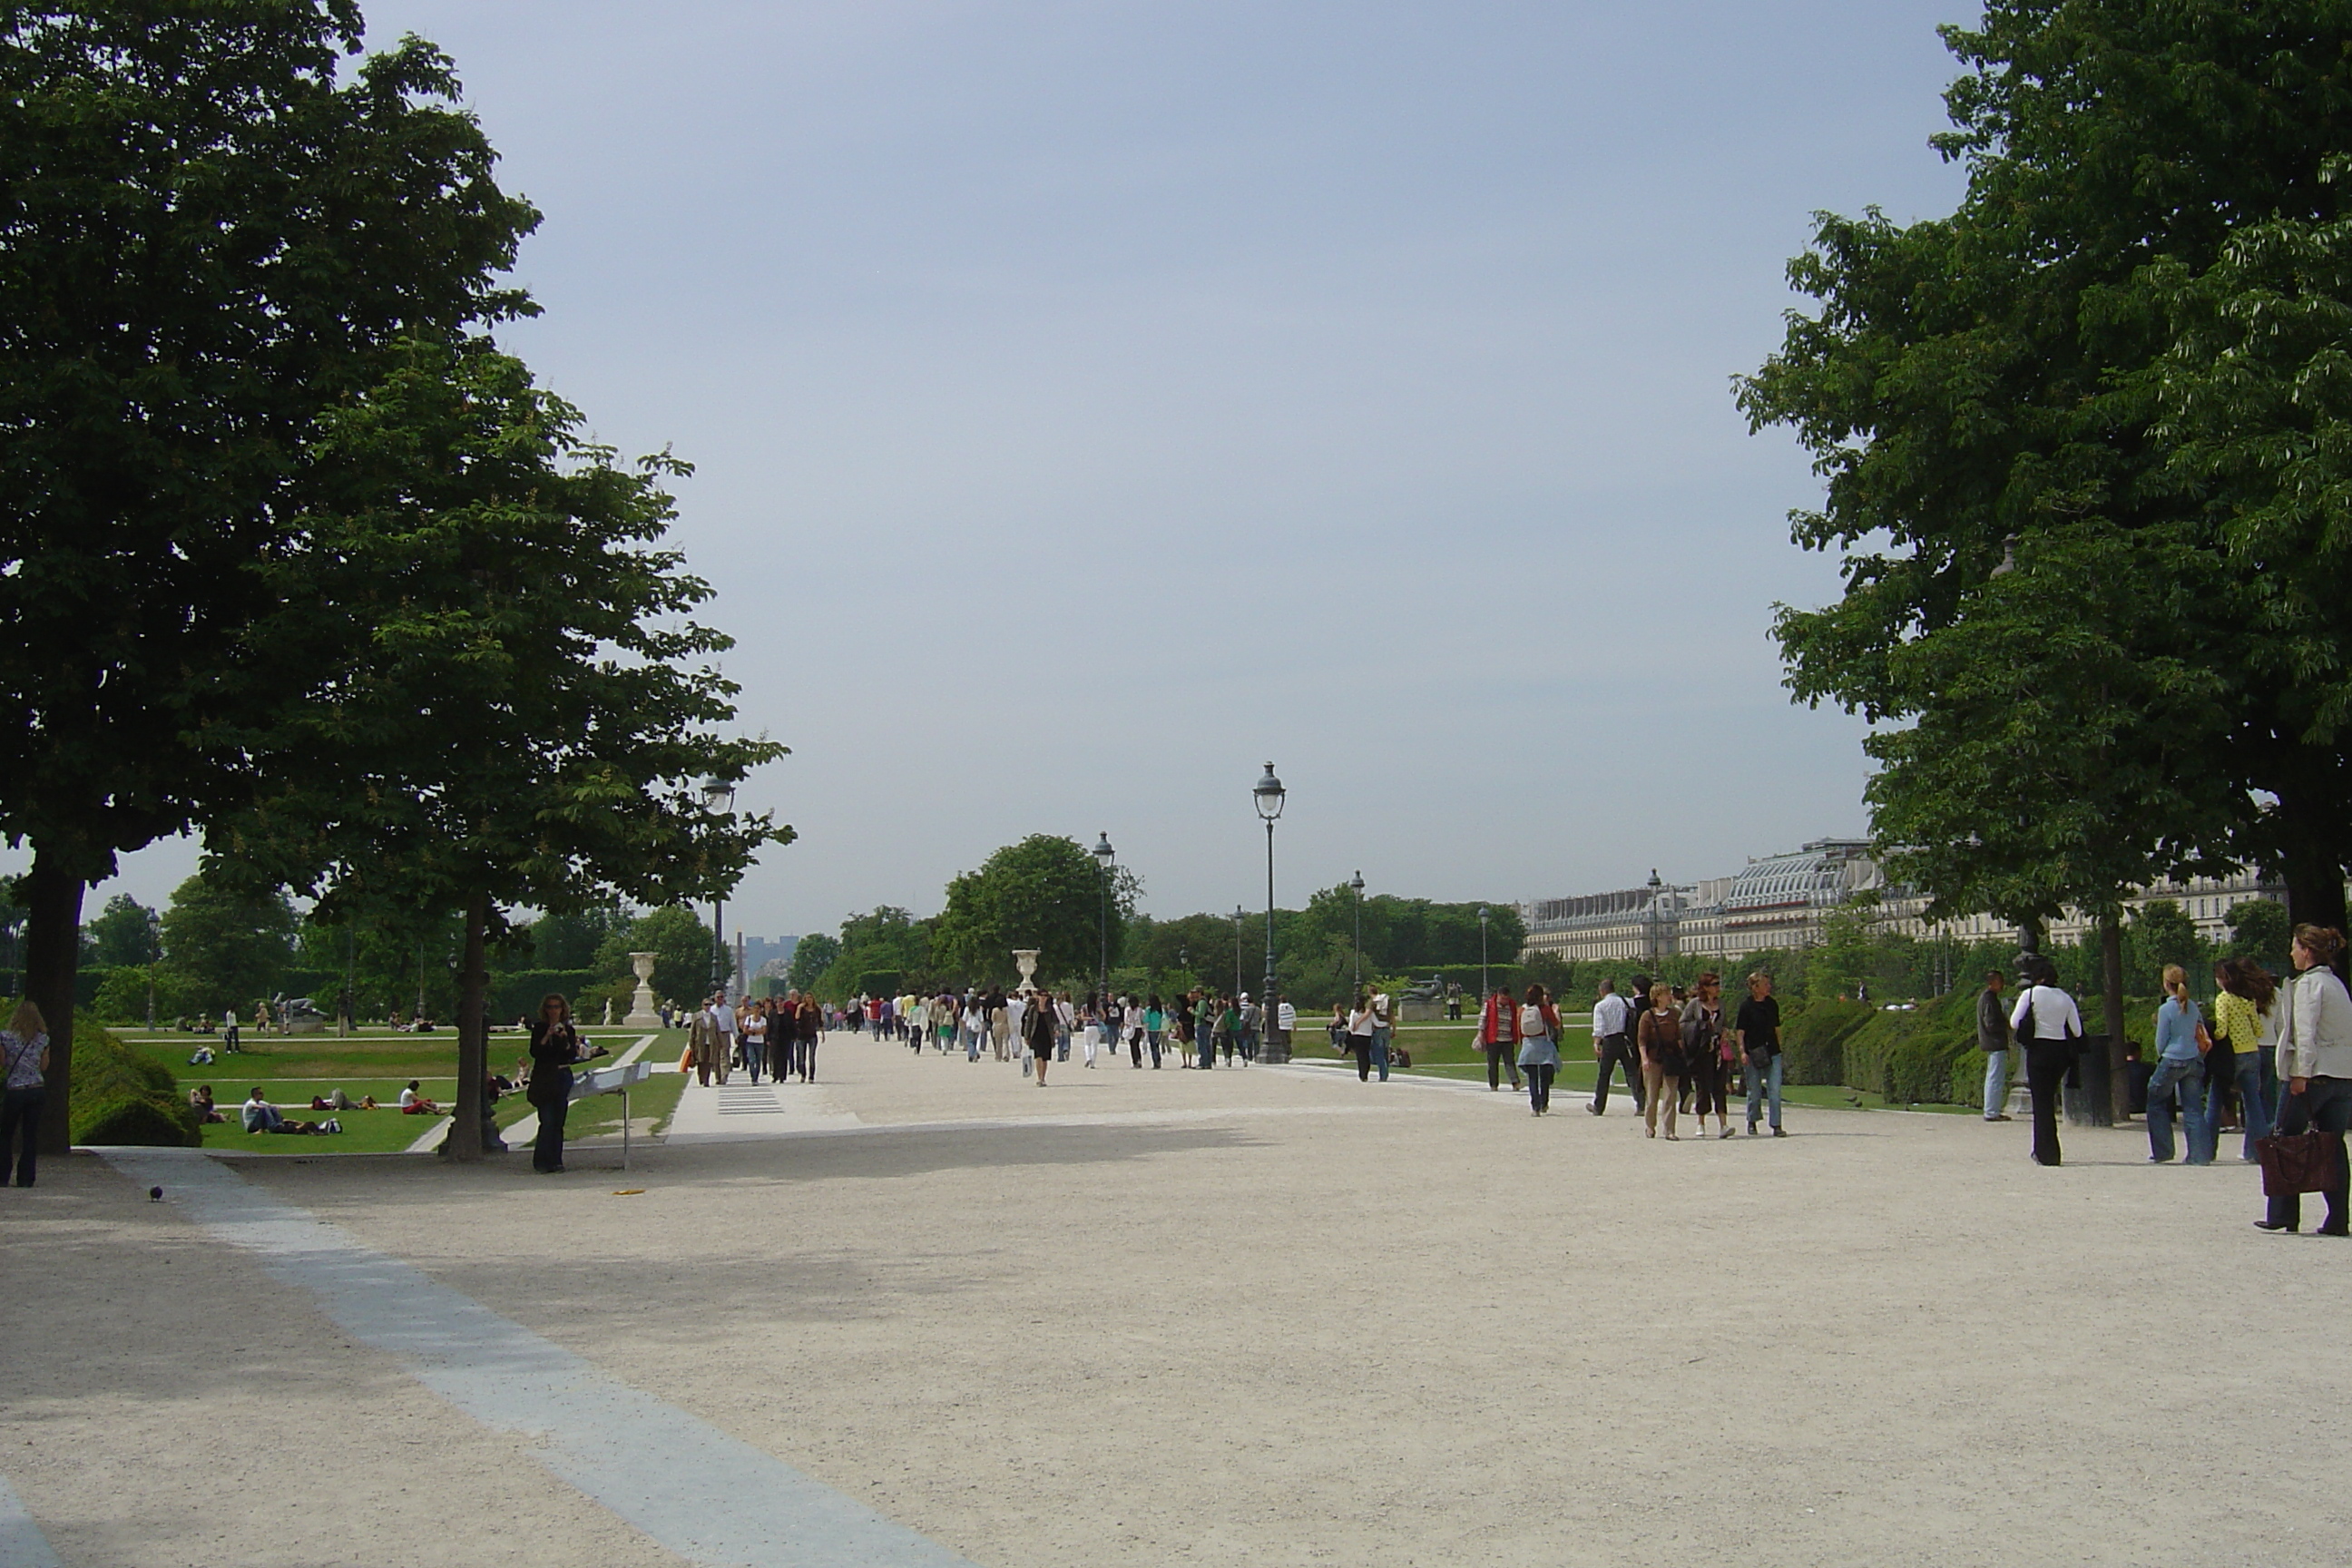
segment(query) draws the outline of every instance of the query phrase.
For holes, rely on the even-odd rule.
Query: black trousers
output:
[[[1592,1104],[1596,1110],[1605,1113],[1610,1095],[1612,1071],[1622,1064],[1628,1090],[1635,1101],[1637,1111],[1643,1110],[1644,1091],[1638,1052],[1630,1035],[1606,1037],[1601,1042],[1599,1055],[1596,1095]]]
[[[567,1098],[539,1107],[538,1131],[533,1148],[533,1169],[541,1173],[559,1171],[563,1168],[563,1144],[569,1101]]]
[[[783,1081],[790,1072],[793,1042],[788,1038],[769,1040],[767,1047],[769,1069],[771,1079],[778,1083]]]
[[[1533,1110],[1539,1113],[1548,1111],[1551,1089],[1557,1071],[1556,1064],[1534,1063],[1525,1068],[1527,1084]]]
[[[1487,1075],[1490,1090],[1498,1089],[1504,1068],[1508,1064],[1513,1089],[1520,1088],[1519,1072],[1510,1045],[1481,1045],[1487,1058]]]
[[[2044,1165],[2056,1166],[2062,1163],[2057,1122],[2062,1106],[2063,1081],[2076,1057],[2075,1042],[2036,1039],[2026,1044],[2026,1079],[2033,1108],[2032,1159]]]
[[[817,1040],[814,1038],[803,1038],[798,1042],[798,1049],[795,1066],[803,1081],[813,1081],[816,1064]]]
[[[45,1087],[8,1089],[0,1101],[0,1178],[5,1178],[8,1158],[13,1149],[16,1156],[15,1184],[23,1188],[36,1184],[37,1146],[46,1098]]]
[[[1359,1069],[1360,1080],[1369,1081],[1370,1075],[1372,1041],[1370,1036],[1351,1035],[1349,1041]]]
[[[2302,1095],[2282,1092],[2278,1133],[2285,1136],[2314,1129],[2334,1135],[2334,1178],[2326,1192],[2326,1217],[2321,1228],[2323,1234],[2346,1235],[2347,1223],[2347,1167],[2343,1135],[2352,1124],[2352,1079],[2312,1078]],[[2297,1226],[2301,1216],[2301,1194],[2290,1194],[2268,1199],[2268,1220],[2273,1226]]]

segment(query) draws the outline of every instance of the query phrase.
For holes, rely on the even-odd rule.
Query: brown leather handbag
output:
[[[2259,1140],[2256,1146],[2266,1196],[2276,1197],[2326,1191],[2335,1183],[2341,1134],[2327,1134],[2315,1130],[2294,1134],[2277,1134]]]

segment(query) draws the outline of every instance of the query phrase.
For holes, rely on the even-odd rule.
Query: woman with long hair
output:
[[[2169,1163],[2174,1157],[2173,1112],[2177,1102],[2188,1142],[2187,1164],[2210,1164],[2213,1159],[2213,1139],[2207,1113],[2200,1011],[2189,992],[2184,967],[2168,963],[2161,973],[2166,999],[2157,1010],[2155,1028],[2158,1056],[2147,1092],[2147,1119],[2151,1163]]]
[[[1680,1015],[1685,1068],[1694,1090],[1696,1114],[1702,1137],[1705,1131],[1705,1120],[1711,1106],[1718,1121],[1718,1139],[1730,1139],[1734,1134],[1727,1117],[1728,1037],[1724,1028],[1719,974],[1710,971],[1700,974]]]
[[[1550,1090],[1559,1065],[1558,1041],[1560,1026],[1559,1015],[1541,984],[1532,984],[1527,988],[1524,1005],[1517,1009],[1515,1031],[1520,1038],[1516,1058],[1517,1068],[1524,1072],[1531,1103],[1531,1114],[1540,1117],[1549,1114]]]
[[[2256,1143],[2272,1131],[2269,1111],[2263,1083],[2262,1064],[2266,1049],[2273,1044],[2276,982],[2258,963],[2243,957],[2228,960],[2215,966],[2216,994],[2210,1027],[2212,1046],[2206,1058],[2210,1095],[2226,1082],[2235,1088],[2243,1135],[2242,1159],[2249,1163],[2257,1161]]]
[[[564,1131],[573,1080],[572,1065],[580,1057],[580,1038],[572,1022],[567,997],[551,992],[543,997],[540,1017],[531,1025],[530,1052],[532,1067],[527,1097],[538,1113],[538,1131],[533,1150],[533,1169],[541,1173],[562,1173]]]
[[[1636,1039],[1643,1076],[1645,1136],[1655,1138],[1660,1110],[1663,1102],[1666,1140],[1677,1140],[1676,1117],[1684,1070],[1681,1023],[1669,984],[1660,981],[1650,987],[1649,1005],[1637,1024]]]
[[[2033,1108],[2032,1159],[2048,1167],[2063,1163],[2057,1127],[2063,1085],[2084,1033],[2079,1009],[2072,996],[2057,985],[2057,971],[2049,959],[2034,953],[2025,964],[2021,994],[2010,1017],[2014,1039],[2025,1048],[2028,1087]]]
[[[2297,973],[2289,989],[2278,1039],[2279,1071],[2286,1085],[2279,1119],[2279,1132],[2289,1137],[2313,1129],[2330,1136],[2333,1175],[2325,1194],[2327,1213],[2320,1235],[2347,1236],[2347,1173],[2343,1134],[2352,1123],[2352,996],[2330,966],[2345,951],[2345,936],[2335,929],[2305,924],[2294,929],[2292,955]],[[2269,1198],[2267,1216],[2257,1226],[2271,1232],[2292,1232],[2299,1228],[2301,1195],[2290,1194]]]
[[[0,1084],[5,1084],[5,1099],[0,1100],[0,1176],[5,1176],[12,1149],[15,1154],[15,1185],[28,1188],[36,1184],[37,1142],[46,1102],[45,1075],[50,1064],[49,1038],[43,1015],[28,997],[17,1003],[8,1027],[0,1031]]]
[[[737,1036],[741,1060],[752,1084],[756,1086],[768,1065],[768,1040],[770,1023],[767,1000],[747,998],[741,1005],[738,1019]]]

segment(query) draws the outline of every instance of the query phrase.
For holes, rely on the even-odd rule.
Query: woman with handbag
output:
[[[1544,987],[1538,984],[1528,985],[1524,1005],[1517,1010],[1516,1033],[1520,1037],[1516,1066],[1525,1072],[1533,1116],[1548,1115],[1550,1092],[1560,1062],[1557,1044],[1560,1028],[1559,1017]]]
[[[2277,987],[2273,977],[2251,959],[2236,957],[2215,966],[2216,994],[2210,1028],[2212,1047],[2206,1057],[2210,1094],[2225,1081],[2235,1088],[2243,1133],[2242,1159],[2249,1163],[2257,1162],[2257,1144],[2271,1132],[2269,1109],[2263,1090],[2262,1062],[2265,1047],[2272,1046]]]
[[[2063,1084],[2074,1063],[2078,1042],[2084,1032],[2078,1006],[2071,995],[2056,984],[2057,972],[2050,960],[2036,954],[2025,962],[2021,994],[2011,1017],[2012,1036],[2025,1049],[2028,1086],[2033,1110],[2032,1160],[2048,1167],[2062,1163],[2057,1122]]]
[[[2279,1072],[2286,1086],[2279,1120],[2279,1137],[2286,1141],[2313,1131],[2325,1137],[2326,1169],[2326,1215],[2319,1235],[2347,1236],[2347,1171],[2343,1134],[2352,1123],[2352,996],[2330,966],[2345,950],[2345,937],[2334,929],[2305,924],[2294,929],[2292,956],[2297,973],[2288,991],[2278,1046]],[[2267,1216],[2256,1226],[2273,1233],[2296,1231],[2301,1216],[2301,1194],[2290,1192],[2269,1197]]]
[[[1681,1021],[1668,984],[1658,982],[1650,988],[1648,1008],[1643,1013],[1635,1033],[1643,1078],[1645,1136],[1657,1137],[1659,1112],[1663,1103],[1667,1140],[1677,1140],[1676,1117],[1684,1070]]]
[[[1505,1064],[1508,1061],[1512,1088],[1516,1093],[1521,1086],[1516,1048],[1521,1040],[1520,1009],[1506,987],[1497,987],[1486,998],[1479,1027],[1478,1042],[1486,1058],[1486,1072],[1490,1092],[1498,1091]]]
[[[1685,1068],[1695,1091],[1696,1113],[1702,1136],[1710,1105],[1717,1118],[1719,1140],[1734,1136],[1727,1116],[1728,1038],[1724,1030],[1719,976],[1713,972],[1701,973],[1680,1016]]]

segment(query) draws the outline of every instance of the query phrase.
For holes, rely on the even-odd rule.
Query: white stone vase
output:
[[[638,983],[633,994],[630,1011],[624,1022],[626,1026],[634,1028],[659,1028],[661,1024],[651,983],[656,954],[651,952],[639,952],[629,954]]]

